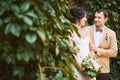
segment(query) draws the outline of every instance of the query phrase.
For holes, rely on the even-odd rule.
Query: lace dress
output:
[[[77,54],[77,56],[80,63],[87,55],[88,57],[89,52],[90,54],[89,45],[89,41],[90,41],[88,36],[84,38],[79,38],[78,36],[74,36],[76,37],[73,37],[73,41],[75,42],[76,47],[80,49],[80,50]]]
[[[88,36],[84,38],[81,38],[77,36],[75,36],[73,37],[73,41],[74,41],[77,48],[79,48],[80,51],[76,54],[77,57],[79,62],[83,62],[82,61],[85,57],[89,55],[90,52],[89,45],[90,40]],[[82,80],[82,78],[81,73],[80,75],[76,68],[72,65],[73,70],[76,77],[76,80]],[[96,80],[96,78],[92,78],[91,80]]]
[[[80,63],[86,56],[88,56],[90,50],[89,49],[89,37],[88,36],[84,38],[81,38],[77,36],[75,36],[71,39],[75,42],[76,47],[80,49],[80,51],[75,55],[79,58],[78,59]],[[74,66],[75,65],[71,65],[73,71],[76,78],[76,80],[83,80],[82,77],[82,76],[77,70]]]

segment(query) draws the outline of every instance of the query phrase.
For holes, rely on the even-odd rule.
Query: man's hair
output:
[[[103,9],[99,9],[95,11],[98,13],[103,12],[105,18],[108,18],[108,14],[107,10]]]

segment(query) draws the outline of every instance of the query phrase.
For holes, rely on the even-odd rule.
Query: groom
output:
[[[110,80],[110,68],[109,63],[110,57],[116,57],[117,55],[117,44],[116,35],[114,31],[105,26],[105,22],[107,21],[108,17],[108,12],[104,9],[99,9],[101,10],[97,10],[95,13],[94,18],[94,25],[88,27],[88,28],[90,31],[91,37],[93,42],[93,46],[91,46],[91,49],[94,50],[95,54],[98,58],[98,62],[102,67],[101,75],[100,73],[96,78],[96,80]]]

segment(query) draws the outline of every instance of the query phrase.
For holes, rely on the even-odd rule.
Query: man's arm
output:
[[[118,47],[117,49],[117,44],[116,35],[114,31],[111,35],[110,40],[110,48],[108,49],[101,48],[97,48],[97,56],[101,56],[110,57],[116,57],[117,55]]]

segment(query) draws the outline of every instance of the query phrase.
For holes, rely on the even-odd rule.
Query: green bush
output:
[[[68,29],[72,31],[77,31],[76,27],[71,24],[65,17],[65,15],[70,16],[69,9],[69,1],[67,0],[0,0],[0,80],[70,80],[70,79],[74,80],[71,69],[69,67],[71,63],[75,64],[72,54],[74,53],[72,47],[71,49],[70,43],[67,37],[71,34],[68,31]]]

